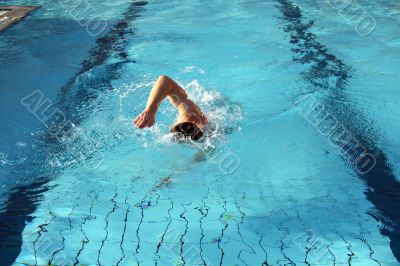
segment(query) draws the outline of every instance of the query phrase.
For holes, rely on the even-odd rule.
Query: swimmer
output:
[[[155,122],[155,118],[161,102],[167,97],[172,104],[178,111],[179,115],[176,121],[170,130],[171,133],[175,133],[186,138],[190,138],[195,141],[199,140],[203,135],[204,129],[208,122],[207,119],[200,109],[193,101],[189,99],[185,90],[169,77],[161,75],[156,82],[151,91],[148,99],[146,107],[143,112],[139,114],[133,122],[136,127],[141,128],[151,127]]]

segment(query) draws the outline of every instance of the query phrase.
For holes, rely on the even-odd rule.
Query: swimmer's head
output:
[[[171,128],[170,132],[173,133],[176,137],[176,139],[189,138],[194,141],[198,141],[203,135],[202,131],[198,126],[193,123],[187,122],[183,122],[175,125]]]

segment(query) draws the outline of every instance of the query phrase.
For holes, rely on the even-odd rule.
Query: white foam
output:
[[[134,126],[132,121],[144,108],[154,81],[147,78],[144,82],[124,84],[111,91],[104,92],[96,101],[92,103],[95,107],[88,115],[85,120],[70,132],[70,136],[63,141],[66,147],[64,153],[48,160],[49,165],[62,168],[69,167],[86,160],[85,156],[101,153],[114,149],[132,151],[139,148],[152,150],[157,153],[168,150],[175,144],[171,141],[172,135],[169,131],[178,113],[173,106],[166,101],[161,106],[156,118],[156,122],[151,128],[139,129]],[[191,99],[197,103],[213,126],[213,131],[206,133],[201,145],[211,145],[225,139],[226,129],[233,130],[238,129],[238,123],[242,118],[242,112],[239,105],[222,96],[217,90],[209,89],[202,86],[198,80],[193,80],[186,84],[182,84]]]
[[[9,160],[7,159],[7,155],[3,153],[0,153],[0,165],[5,165],[9,164]]]
[[[204,74],[207,72],[203,69],[195,66],[188,66],[180,70],[184,73],[189,73],[196,72],[203,75]]]
[[[16,142],[16,146],[21,147],[26,147],[26,143],[22,142],[18,142],[20,141]]]
[[[186,90],[189,96],[195,103],[199,105],[200,109],[204,112],[210,123],[214,124],[217,131],[213,134],[221,136],[227,127],[237,127],[236,124],[243,118],[242,111],[239,105],[222,96],[218,90],[208,89],[201,85],[198,80],[193,80],[188,83],[184,84],[178,81],[182,87]],[[145,81],[141,83],[124,84],[114,91],[119,99],[119,110],[118,114],[120,122],[125,121],[124,126],[133,128],[132,121],[137,113],[131,116],[131,108],[142,105],[144,108],[149,93],[155,81]],[[177,112],[172,105],[168,104],[161,105],[156,123],[151,128],[141,129],[132,128],[134,132],[140,142],[147,143],[146,147],[152,147],[148,143],[151,142],[155,144],[166,144],[171,141],[171,135],[169,132],[169,128],[177,116]]]

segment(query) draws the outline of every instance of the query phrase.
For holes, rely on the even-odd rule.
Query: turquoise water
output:
[[[20,265],[363,265],[399,265],[400,254],[398,154],[399,146],[397,92],[400,42],[398,23],[400,9],[389,2],[374,3],[360,0],[359,4],[376,22],[375,30],[362,37],[333,4],[323,1],[194,1],[135,1],[91,2],[108,26],[98,35],[93,35],[57,3],[42,3],[42,8],[25,20],[2,33],[1,50],[7,55],[2,59],[2,122],[12,126],[1,128],[7,144],[2,144],[2,224],[7,226],[2,231],[2,263]],[[185,88],[193,100],[198,103],[217,130],[200,145],[179,145],[170,141],[168,130],[177,114],[167,103],[163,104],[154,128],[142,130],[134,128],[131,120],[144,108],[149,91],[159,74],[169,75]],[[349,134],[372,155],[374,164],[362,167],[352,159],[357,153],[343,152],[343,147],[326,131]],[[66,124],[37,117],[38,112],[28,110],[37,95],[49,100],[65,117]],[[327,116],[321,126],[307,115],[307,102],[310,98],[321,106]],[[94,13],[77,8],[84,14]],[[25,56],[18,56],[21,48]]]

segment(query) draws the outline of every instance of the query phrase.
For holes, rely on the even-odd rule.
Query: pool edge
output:
[[[8,28],[12,25],[16,23],[24,18],[31,12],[41,7],[39,6],[0,6],[0,10],[9,10],[4,14],[0,15],[0,32],[1,32]]]

